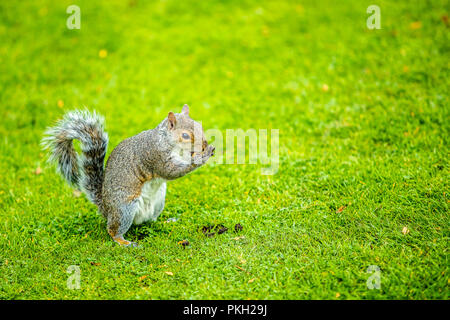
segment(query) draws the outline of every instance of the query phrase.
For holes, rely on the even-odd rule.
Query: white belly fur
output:
[[[133,220],[134,224],[140,224],[147,221],[155,221],[162,211],[164,207],[166,191],[166,180],[160,178],[156,178],[149,181],[145,182],[142,188],[140,197],[137,199],[137,203],[136,212]]]

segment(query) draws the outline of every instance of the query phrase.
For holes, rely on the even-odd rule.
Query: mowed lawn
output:
[[[449,299],[449,68],[450,54],[449,1],[192,1],[1,1],[0,11],[0,299]],[[106,223],[86,197],[75,194],[46,162],[46,156],[39,144],[44,130],[69,110],[86,107],[104,115],[110,139],[108,155],[121,140],[157,125],[170,111],[179,112],[184,103],[190,104],[192,118],[201,120],[205,129],[244,129],[279,129],[279,171],[273,175],[261,175],[262,164],[236,164],[208,165],[183,178],[169,182],[165,209],[158,221],[132,227],[125,237],[141,244],[137,249],[115,246],[106,231]],[[81,8],[81,30],[68,30],[66,7],[74,3]],[[381,30],[368,30],[366,8],[373,3],[381,8]],[[69,266],[77,266],[80,271],[80,289],[68,289]],[[230,230],[207,238],[200,228],[221,223]],[[370,290],[367,285],[378,274],[382,288]],[[367,272],[370,265],[379,267],[379,274]],[[234,225],[240,223],[244,230],[234,233]],[[190,243],[185,247],[178,243],[184,239]]]

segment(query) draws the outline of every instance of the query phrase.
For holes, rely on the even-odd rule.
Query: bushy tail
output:
[[[49,162],[57,164],[57,169],[70,185],[84,191],[90,200],[95,204],[101,206],[101,199],[104,165],[104,160],[108,143],[108,136],[104,129],[104,118],[94,112],[76,110],[68,113],[53,127],[47,129],[42,140],[43,148],[50,151]],[[73,146],[73,139],[78,139],[81,143],[82,155],[78,155]]]

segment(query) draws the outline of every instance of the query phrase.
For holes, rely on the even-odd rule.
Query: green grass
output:
[[[449,86],[450,30],[443,17],[448,15],[449,1],[376,1],[381,9],[381,30],[366,29],[367,7],[375,1],[164,1],[75,1],[81,7],[81,30],[67,30],[65,10],[73,1],[1,1],[0,14],[0,299],[449,299]],[[132,227],[126,237],[142,244],[136,249],[117,247],[107,234],[105,222],[84,196],[77,198],[52,167],[45,166],[45,155],[39,145],[43,131],[67,111],[85,106],[104,114],[110,139],[108,154],[122,140],[158,124],[171,111],[179,111],[184,102],[190,105],[192,118],[202,121],[205,129],[280,129],[280,169],[274,176],[261,175],[261,165],[209,165],[168,184],[166,208],[157,222]],[[231,228],[238,222],[245,228],[238,235],[230,231],[209,239],[197,230],[208,223],[221,223]],[[66,285],[69,265],[79,265],[81,272],[81,290],[69,290]],[[381,290],[367,290],[368,266],[377,265],[381,270]],[[191,244],[184,249],[176,242],[187,239]],[[105,59],[99,56],[100,49],[107,52]],[[176,222],[164,223],[169,218],[179,218]]]

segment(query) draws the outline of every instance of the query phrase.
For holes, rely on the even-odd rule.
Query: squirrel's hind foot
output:
[[[114,241],[115,242],[119,244],[120,246],[129,247],[138,247],[138,244],[135,242],[129,241],[123,238],[123,236],[118,236],[120,237],[112,237]]]

